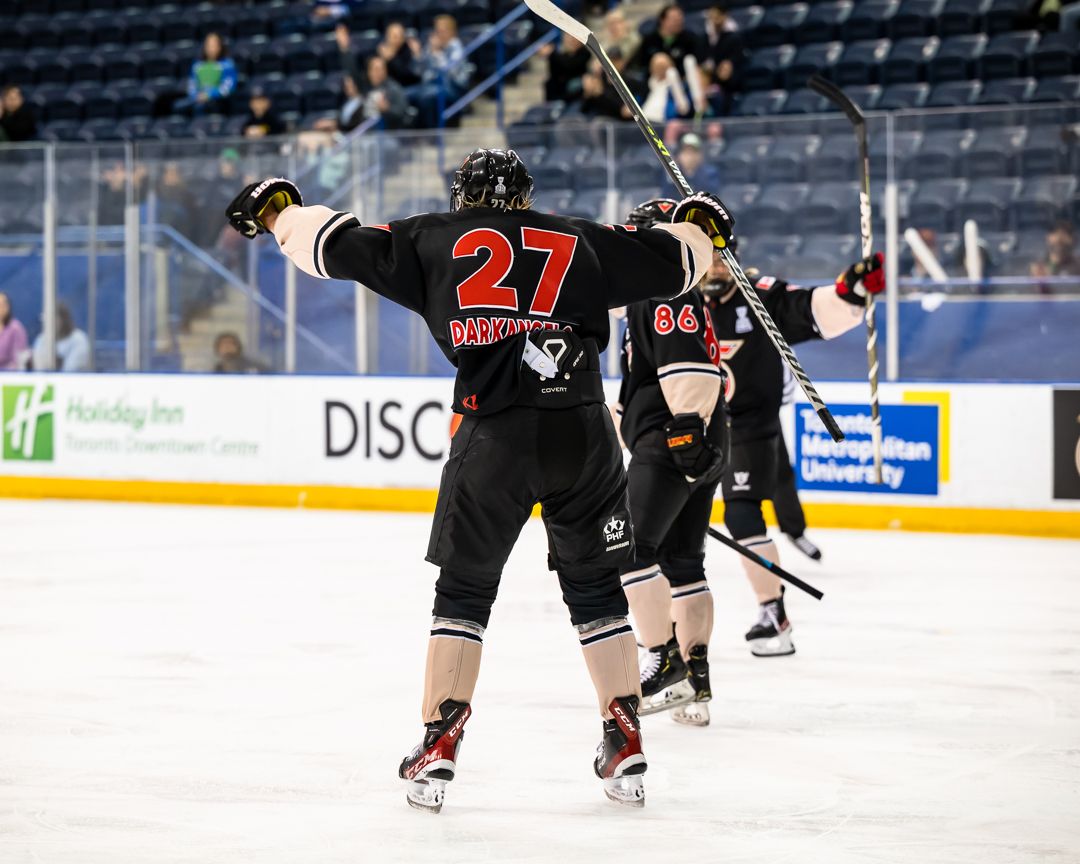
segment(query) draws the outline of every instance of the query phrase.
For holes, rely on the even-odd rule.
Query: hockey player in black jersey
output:
[[[673,716],[677,721],[702,726],[709,722],[707,703],[711,698],[707,653],[713,622],[713,605],[704,570],[705,541],[715,493],[722,472],[726,438],[726,426],[718,345],[699,292],[693,290],[672,301],[647,300],[628,307],[621,360],[623,377],[616,411],[623,441],[632,454],[628,469],[630,510],[635,527],[636,555],[623,567],[622,580],[639,638],[647,650],[641,661],[642,715],[678,707]],[[655,198],[634,208],[627,221],[642,228],[672,220],[678,202]]]
[[[452,185],[450,212],[419,215],[382,225],[361,226],[354,215],[302,204],[299,190],[287,180],[270,179],[246,188],[228,208],[229,222],[248,238],[271,230],[284,253],[302,270],[317,277],[353,280],[421,315],[444,354],[457,367],[453,408],[463,415],[444,468],[426,558],[439,567],[423,694],[424,737],[399,768],[411,806],[439,812],[447,780],[452,780],[479,670],[483,636],[506,559],[535,504],[542,502],[551,566],[555,569],[599,699],[604,735],[593,766],[610,799],[640,807],[645,797],[641,777],[646,767],[636,715],[640,694],[637,657],[618,571],[634,550],[625,474],[614,425],[604,403],[598,348],[608,340],[608,309],[657,296],[674,297],[688,291],[708,271],[714,243],[701,227],[688,223],[636,230],[532,212],[532,179],[514,151],[478,150],[465,159]],[[695,207],[715,233],[728,217],[718,199],[697,195]]]
[[[731,451],[722,482],[726,526],[734,538],[775,563],[779,558],[775,544],[767,537],[761,503],[775,496],[778,450],[782,445],[778,415],[783,393],[783,365],[780,356],[750,310],[723,261],[717,257],[702,288],[719,346],[722,367],[726,374],[726,397],[731,420]],[[866,294],[885,290],[883,257],[880,253],[852,265],[832,285],[803,290],[777,278],[754,276],[755,287],[771,316],[789,343],[839,336],[862,322]],[[760,606],[759,619],[745,635],[754,656],[781,656],[795,653],[791,625],[785,611],[783,589],[779,578],[763,567],[742,559]]]

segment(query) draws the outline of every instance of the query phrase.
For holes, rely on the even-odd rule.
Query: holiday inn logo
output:
[[[54,450],[54,389],[52,385],[39,383],[28,386],[2,386],[2,429],[2,459],[9,461],[52,461]]]

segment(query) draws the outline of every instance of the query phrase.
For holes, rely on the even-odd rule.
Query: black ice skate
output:
[[[818,561],[822,559],[821,549],[804,535],[797,536],[788,535],[790,541],[801,552],[813,560]]]
[[[408,781],[407,802],[412,807],[434,813],[439,813],[443,804],[446,783],[454,779],[457,758],[463,736],[463,726],[471,714],[471,707],[466,703],[446,699],[440,706],[441,720],[426,724],[426,731],[422,742],[403,760],[399,769],[399,777]]]
[[[784,589],[781,585],[781,596],[775,599],[761,604],[759,619],[744,637],[749,641],[752,655],[761,657],[782,656],[794,654],[796,650],[791,638],[792,626],[785,613],[783,595]]]
[[[687,678],[688,672],[687,667],[681,656],[680,650],[676,640],[673,636],[666,644],[650,648],[642,661],[640,675],[642,698],[639,714],[643,716],[663,711],[692,700],[694,696],[694,688]]]
[[[697,645],[690,649],[687,664],[689,668],[689,679],[694,689],[694,700],[676,708],[672,715],[675,721],[686,725],[705,726],[709,725],[710,715],[707,703],[711,700],[711,692],[707,654],[707,645]]]
[[[594,761],[594,771],[603,782],[606,796],[614,802],[635,807],[644,807],[644,794],[643,775],[647,769],[647,764],[642,748],[639,723],[636,709],[638,698],[632,696],[615,698],[608,707],[614,719],[603,721],[603,736]]]

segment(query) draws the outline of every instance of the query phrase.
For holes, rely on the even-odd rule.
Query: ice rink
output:
[[[766,660],[751,658],[741,638],[756,610],[737,558],[721,547],[710,548],[708,569],[718,608],[713,648],[713,726],[703,730],[678,727],[665,714],[645,719],[647,806],[638,812],[607,803],[589,764],[600,733],[593,692],[553,576],[545,568],[542,525],[530,523],[508,568],[485,644],[485,660],[459,769],[440,817],[409,810],[395,768],[420,737],[419,700],[435,569],[423,562],[429,517],[328,512],[2,501],[0,513],[0,862],[57,864],[455,862],[871,862],[1080,862],[1080,542],[988,537],[815,531],[826,562],[815,566],[782,541],[783,563],[827,592],[823,602],[788,593],[798,655]]]

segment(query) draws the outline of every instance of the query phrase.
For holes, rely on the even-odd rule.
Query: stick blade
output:
[[[844,112],[852,123],[861,124],[865,122],[865,118],[859,106],[852,100],[836,85],[819,75],[815,74],[808,81],[808,87],[831,101]]]
[[[583,44],[587,43],[592,34],[589,28],[559,8],[550,0],[524,0],[525,4],[534,14],[547,21],[562,31],[569,34]]]

